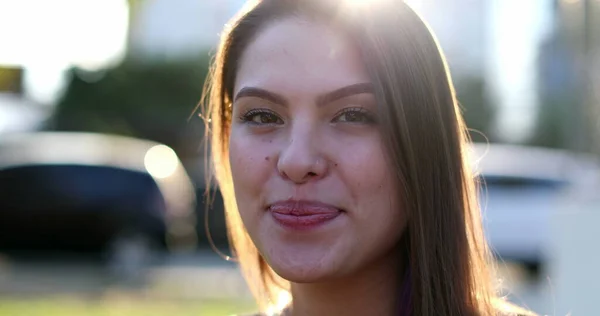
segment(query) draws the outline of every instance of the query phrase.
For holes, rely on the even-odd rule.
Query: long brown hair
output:
[[[489,266],[491,261],[482,231],[475,179],[467,160],[470,140],[458,106],[446,63],[436,40],[423,20],[401,0],[379,0],[352,7],[342,0],[263,0],[252,3],[230,22],[224,31],[205,91],[205,113],[213,160],[213,170],[224,198],[228,231],[233,253],[239,258],[242,270],[262,310],[276,300],[279,292],[288,290],[289,284],[274,273],[256,249],[245,230],[238,213],[234,196],[228,153],[232,98],[238,63],[246,47],[269,22],[289,16],[297,16],[329,23],[334,27],[349,34],[359,48],[373,84],[375,97],[380,108],[382,134],[385,140],[388,157],[392,163],[404,209],[409,216],[405,236],[408,244],[405,256],[409,262],[413,315],[493,315],[498,312]]]

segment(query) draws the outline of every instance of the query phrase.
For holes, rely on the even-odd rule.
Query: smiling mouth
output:
[[[283,227],[292,230],[309,230],[318,228],[333,220],[342,214],[343,210],[337,208],[331,205],[319,202],[311,201],[282,201],[270,205],[268,209],[274,220]]]

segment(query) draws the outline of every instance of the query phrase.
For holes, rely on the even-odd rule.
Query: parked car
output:
[[[119,262],[139,251],[158,249],[171,250],[178,247],[193,246],[196,239],[195,222],[195,194],[193,185],[174,151],[165,145],[150,141],[126,137],[91,133],[59,132],[33,132],[3,135],[0,139],[0,252],[21,254],[42,252],[95,253],[107,254],[110,260]]]
[[[598,168],[594,160],[589,157],[572,153],[566,151],[519,146],[492,144],[475,144],[474,151],[474,165],[481,177],[481,206],[484,222],[484,229],[492,249],[500,258],[525,264],[533,273],[544,263],[549,255],[551,238],[550,231],[550,220],[554,212],[562,211],[570,191],[580,189],[593,184],[598,178]]]

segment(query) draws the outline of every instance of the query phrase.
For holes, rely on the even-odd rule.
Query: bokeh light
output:
[[[175,172],[177,168],[179,163],[176,153],[170,148],[164,145],[157,145],[148,150],[145,156],[144,161],[145,166],[148,172],[153,176],[160,179],[165,178],[171,176]]]

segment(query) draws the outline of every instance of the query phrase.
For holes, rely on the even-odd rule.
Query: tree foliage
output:
[[[196,152],[203,135],[203,127],[201,121],[195,116],[190,116],[199,102],[208,66],[208,55],[195,59],[172,61],[137,62],[134,58],[127,60],[117,67],[98,73],[87,73],[73,68],[70,82],[63,98],[58,104],[50,125],[50,130],[87,131],[125,135],[158,141],[173,147],[182,155],[190,155]]]

